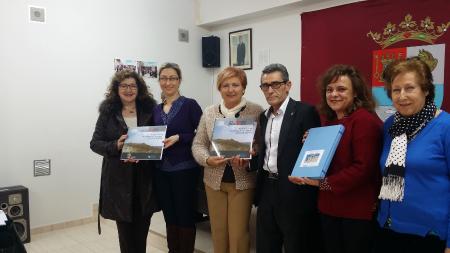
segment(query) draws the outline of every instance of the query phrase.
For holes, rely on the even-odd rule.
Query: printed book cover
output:
[[[136,160],[162,160],[163,146],[164,146],[163,141],[165,138],[167,126],[143,126],[141,127],[135,127],[129,128],[127,135],[128,135],[126,140],[122,149],[121,159],[125,160],[129,158],[132,158]]]
[[[246,159],[250,159],[251,157],[250,151],[252,148],[253,141],[257,123],[255,119],[243,119],[223,118],[219,118],[215,120],[212,138],[212,144],[213,150],[211,151],[211,155],[221,156],[228,158],[238,155],[242,158]]]
[[[314,179],[323,179],[325,176],[340,140],[345,129],[343,125],[332,125],[334,126],[319,127],[310,129],[307,136],[292,172],[292,176],[301,177],[306,177]]]

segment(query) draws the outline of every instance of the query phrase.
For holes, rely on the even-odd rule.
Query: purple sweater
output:
[[[164,171],[177,171],[199,167],[192,155],[191,148],[193,139],[202,114],[201,108],[195,100],[181,96],[173,104],[168,114],[163,111],[163,104],[160,104],[154,108],[153,121],[155,125],[167,125],[166,138],[178,134],[180,138],[179,141],[170,147],[164,150],[162,160],[161,162],[157,162],[157,168]]]

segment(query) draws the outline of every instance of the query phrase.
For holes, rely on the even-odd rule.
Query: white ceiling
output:
[[[323,0],[229,0],[225,1],[221,0],[194,0],[195,2],[197,25],[209,29],[222,25],[235,22],[237,21],[250,19],[277,13],[289,11],[312,5],[330,2],[337,2],[337,5],[348,2],[355,2],[355,0],[351,1]]]

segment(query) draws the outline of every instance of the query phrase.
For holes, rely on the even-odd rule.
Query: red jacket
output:
[[[325,125],[331,125],[342,124],[346,127],[326,176],[326,182],[330,187],[330,189],[319,191],[319,199],[318,204],[320,212],[327,215],[338,217],[369,220],[372,218],[376,203],[381,181],[380,171],[378,163],[381,151],[382,139],[382,122],[376,115],[371,113],[364,109],[360,108],[350,115],[339,120],[329,121],[325,122]]]

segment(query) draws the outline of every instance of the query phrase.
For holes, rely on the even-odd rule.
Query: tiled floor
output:
[[[114,223],[104,222],[102,225],[102,235],[97,235],[97,225],[95,222],[74,227],[43,233],[32,235],[31,242],[25,245],[28,253],[103,253],[107,252],[116,253],[120,253],[116,229]],[[149,233],[147,251],[158,253],[167,252],[165,249],[165,239],[160,236],[153,233]]]
[[[28,253],[116,253],[120,253],[116,227],[114,222],[107,220],[102,220],[102,234],[98,236],[97,229],[97,223],[94,222],[73,227],[43,233],[33,234],[30,243],[25,244]],[[147,252],[158,253],[167,252],[165,233],[165,224],[161,212],[156,214],[152,218],[150,232],[147,241]],[[213,252],[209,226],[209,222],[202,222],[197,225],[197,231],[196,246],[197,252]]]
[[[73,227],[43,233],[33,234],[31,237],[31,242],[25,245],[27,249],[28,253],[120,253],[115,223],[107,220],[102,220],[102,235],[97,235],[97,223],[95,222]],[[161,211],[152,217],[150,231],[147,242],[147,252],[154,253],[158,253],[167,252],[165,233],[165,225]],[[197,252],[212,253],[213,248],[210,231],[209,222],[197,223],[197,234],[195,247]],[[253,212],[251,223],[252,231],[254,231],[254,221],[255,216]],[[254,233],[252,233],[252,244],[254,244]]]

